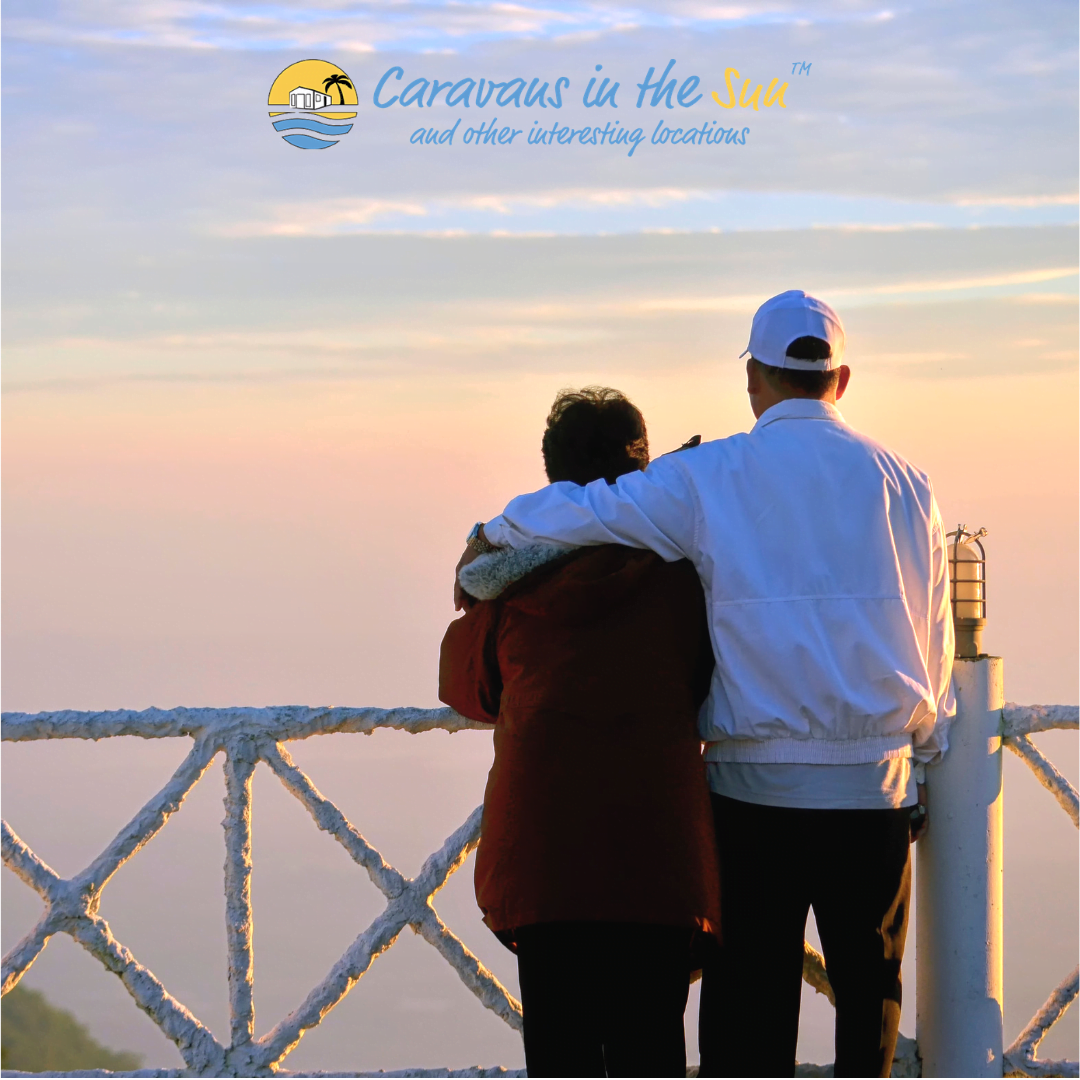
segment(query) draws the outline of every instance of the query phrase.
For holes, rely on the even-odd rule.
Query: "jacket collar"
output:
[[[507,587],[543,565],[561,557],[574,549],[563,545],[535,544],[520,548],[500,548],[490,553],[479,556],[459,571],[459,580],[463,589],[478,600],[492,600],[501,594]]]
[[[809,398],[790,398],[776,404],[764,412],[754,425],[753,433],[779,420],[794,419],[808,419],[827,420],[839,423],[846,423],[837,406],[821,400]]]

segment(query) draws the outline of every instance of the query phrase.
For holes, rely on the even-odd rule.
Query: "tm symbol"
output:
[[[792,68],[792,75],[796,74],[809,75],[811,66],[811,62],[794,62]]]

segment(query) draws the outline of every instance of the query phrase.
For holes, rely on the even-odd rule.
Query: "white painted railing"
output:
[[[9,713],[3,715],[2,736],[5,742],[65,738],[98,739],[126,734],[149,738],[191,738],[192,748],[171,778],[85,870],[63,880],[2,823],[3,863],[41,896],[46,909],[35,927],[2,959],[3,994],[14,987],[55,933],[67,933],[120,978],[136,1003],[177,1047],[186,1064],[185,1070],[144,1070],[128,1073],[91,1072],[37,1075],[209,1076],[330,1075],[280,1072],[281,1062],[306,1033],[337,1004],[408,925],[443,956],[478,1000],[516,1030],[521,1031],[521,1005],[441,921],[431,899],[480,841],[481,807],[476,809],[411,880],[389,865],[293,762],[283,742],[336,732],[369,734],[378,727],[410,731],[488,729],[447,709],[289,708],[188,709],[100,712]],[[254,1036],[252,998],[251,777],[259,762],[265,763],[310,813],[318,827],[334,836],[386,897],[386,907],[299,1005],[264,1036]],[[219,753],[224,753],[226,860],[225,879],[230,1019],[230,1045],[222,1043],[119,942],[98,912],[102,891],[119,868],[159,832]],[[1077,728],[1077,707],[1007,707],[1001,712],[1003,742],[1023,757],[1077,823],[1077,793],[1031,743],[1030,734],[1053,727]],[[1006,1053],[1007,1070],[1034,1076],[1077,1076],[1076,1062],[1041,1062],[1035,1057],[1039,1041],[1077,995],[1076,971],[1055,992]],[[525,1072],[495,1068],[451,1071],[418,1069],[384,1073],[332,1074],[352,1076],[523,1076]],[[807,944],[803,977],[819,992],[833,998],[821,957]],[[893,1075],[920,1076],[920,1063],[914,1041],[901,1036]],[[831,1075],[831,1067],[800,1065],[798,1075]]]
[[[1077,730],[1078,726],[1078,708],[1068,706],[1022,706],[1006,703],[1002,711],[1001,735],[1003,744],[1027,763],[1039,781],[1053,796],[1069,816],[1076,827],[1080,829],[1080,794],[1031,741],[1031,734],[1056,728]],[[1080,988],[1080,966],[1076,966],[1053,991],[1025,1028],[1004,1051],[1004,1075],[1077,1077],[1080,1073],[1077,1061],[1040,1061],[1037,1057],[1038,1046],[1049,1030],[1076,999]]]

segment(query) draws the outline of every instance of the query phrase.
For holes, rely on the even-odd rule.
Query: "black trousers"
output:
[[[659,925],[604,922],[543,923],[517,929],[516,936],[528,1077],[684,1077],[686,1052],[683,1019],[689,987],[692,929]]]
[[[827,971],[836,996],[835,1073],[837,1077],[889,1077],[898,1031],[901,1001],[901,968],[910,899],[910,810],[812,810],[753,805],[713,794],[712,798],[721,869],[723,946],[704,968],[700,1010],[701,1076],[772,1077],[793,1076],[796,1059],[805,925],[809,909],[814,909]]]

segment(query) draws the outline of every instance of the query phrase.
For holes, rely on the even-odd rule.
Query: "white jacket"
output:
[[[847,425],[834,405],[811,399],[788,399],[765,412],[751,431],[656,459],[645,471],[623,475],[614,486],[600,480],[583,487],[565,481],[517,498],[484,528],[491,543],[516,547],[543,542],[579,545],[618,543],[654,550],[669,562],[685,557],[695,565],[705,589],[716,665],[710,696],[701,713],[700,728],[709,760],[857,764],[909,756],[928,763],[946,749],[947,718],[956,711],[950,685],[954,646],[944,528],[928,476]]]

